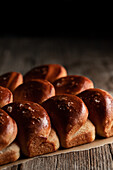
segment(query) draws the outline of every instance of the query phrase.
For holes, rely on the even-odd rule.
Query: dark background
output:
[[[24,22],[15,23],[15,22],[4,25],[4,23],[0,28],[0,37],[11,37],[9,38],[17,37],[21,38],[25,37],[32,38],[41,38],[45,37],[50,38],[57,38],[55,37],[62,38],[81,39],[101,39],[113,41],[113,31],[112,27],[108,24],[105,23],[101,25],[102,24],[94,23],[93,25],[89,25],[92,23],[88,21],[86,23],[82,22],[75,22],[75,20],[67,22],[65,18],[63,23],[61,20],[61,18],[60,17],[60,21],[52,21],[46,22],[48,21],[41,23],[43,22],[32,22],[22,23]]]
[[[34,15],[29,16],[30,14],[28,15],[19,17],[15,16],[15,12],[12,17],[11,15],[10,18],[7,14],[7,17],[0,22],[0,37],[11,37],[9,38],[17,37],[21,38],[25,37],[36,38],[41,38],[45,37],[49,38],[54,38],[58,37],[62,38],[83,39],[98,39],[113,40],[113,32],[112,19],[111,21],[109,17],[105,18],[102,14],[102,17],[96,16],[95,18],[89,15],[87,17],[83,12],[81,15],[77,14],[78,15],[70,13],[70,11],[65,11],[68,12],[61,15],[58,12],[60,11],[57,11],[58,16],[54,16],[52,12],[51,15],[49,15],[45,13],[43,17],[42,18],[42,13]]]
[[[41,37],[54,38],[58,37],[62,38],[83,39],[98,39],[113,40],[112,11],[112,5],[103,2],[100,4],[95,2],[91,3],[87,2],[74,3],[70,0],[61,0],[59,4],[59,2],[55,2],[47,1],[47,3],[44,2],[35,4],[31,3],[23,3],[13,4],[12,6],[7,4],[5,6],[1,6],[1,11],[4,10],[1,13],[0,22],[0,37],[20,37],[18,38],[25,37],[31,37],[36,38]]]
[[[32,7],[32,3],[29,9],[26,5],[24,8],[23,4],[19,4],[21,5],[20,9],[19,7],[13,8],[13,12],[11,9],[8,12],[6,8],[1,15],[0,22],[0,37],[12,37],[10,38],[17,37],[21,38],[23,37],[44,38],[42,37],[53,38],[59,37],[61,38],[82,39],[98,39],[113,40],[112,11],[111,9],[110,11],[110,5],[109,3],[109,8],[107,8],[107,4],[105,4],[106,8],[102,7],[104,6],[99,7],[99,4],[83,4],[83,3],[79,5],[77,4],[72,3],[66,0],[67,1],[61,1],[60,3],[52,4],[47,3],[47,6],[45,3],[41,6],[37,4]]]
[[[22,30],[22,28],[20,29],[14,28],[8,29],[4,29],[0,30],[0,36],[1,38],[6,37],[14,38],[15,37],[21,38],[25,37],[32,38],[56,38],[56,37],[60,38],[64,38],[81,39],[100,39],[109,40],[113,41],[113,31],[109,30],[110,29],[106,30],[92,29],[85,28],[81,29],[67,28],[62,27],[61,29],[59,28],[44,28],[46,29],[39,27],[41,28],[25,28],[25,26]]]

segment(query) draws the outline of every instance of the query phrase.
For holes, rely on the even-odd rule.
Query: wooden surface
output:
[[[60,39],[46,39],[48,38],[33,39],[21,38],[23,39],[13,38],[14,39],[8,38],[2,38],[0,41],[0,74],[10,71],[18,71],[24,74],[26,72],[35,66],[42,64],[53,63],[58,63],[64,65],[67,69],[69,74],[77,74],[86,76],[93,80],[96,87],[109,91],[113,96],[113,46],[112,42],[108,41],[99,41],[101,40],[95,41],[82,40]],[[63,154],[55,156],[49,157],[40,158],[36,158],[32,161],[27,162],[17,166],[13,166],[6,169],[9,170],[15,170],[19,169],[23,170],[27,169],[34,170],[52,170],[56,169],[61,170],[59,169],[66,170],[74,170],[72,169],[82,170],[95,169],[104,170],[108,170],[113,169],[113,144],[109,144],[102,147],[85,151]]]

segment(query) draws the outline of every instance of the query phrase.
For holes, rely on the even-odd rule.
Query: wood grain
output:
[[[58,63],[64,65],[67,69],[69,74],[76,74],[83,75],[88,77],[94,81],[95,87],[101,88],[108,91],[113,95],[113,46],[112,42],[108,41],[95,41],[67,39],[46,39],[42,38],[38,39],[16,38],[2,38],[0,41],[0,74],[10,71],[17,71],[23,73],[23,74],[35,66],[43,64],[52,63]],[[74,170],[74,169],[81,170],[89,170],[87,169],[96,170],[108,170],[113,169],[113,144],[109,144],[98,148],[91,149],[87,151],[83,151],[77,152],[58,155],[49,157],[44,157],[36,158],[33,160],[16,166],[12,166],[6,169],[9,170],[16,170],[18,169],[23,170],[27,169],[34,170],[41,170],[39,169],[48,170],[52,170],[56,169],[69,170],[69,169]]]

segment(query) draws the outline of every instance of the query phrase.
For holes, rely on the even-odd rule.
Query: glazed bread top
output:
[[[111,132],[109,131],[113,125],[113,99],[111,95],[107,92],[103,90],[99,89],[88,89],[88,90],[81,92],[83,93],[78,94],[78,98],[79,97],[83,100],[87,107],[89,111],[89,119],[93,122],[96,127],[97,133],[102,136],[108,137],[109,136]],[[112,130],[113,132],[113,129]]]
[[[77,75],[68,75],[70,76],[63,77],[53,82],[53,84],[55,88],[56,94],[60,95],[61,94],[72,94],[76,95],[85,90],[91,88],[95,87],[94,86],[92,81],[86,77]]]
[[[71,132],[71,135],[75,133],[79,130],[82,125],[86,122],[88,116],[88,112],[87,108],[82,100],[76,96],[72,95],[57,95],[49,99],[43,103],[42,104],[42,105],[46,110],[50,117],[52,122],[56,129],[58,133],[61,138],[68,136]]]
[[[16,123],[4,110],[0,109],[0,151],[6,147],[16,138],[17,132],[17,127]]]
[[[51,82],[52,82],[61,77],[63,77],[67,75],[67,73],[66,69],[62,66],[58,64],[47,64],[49,65],[44,65],[36,67],[31,70],[27,73],[26,74],[24,77],[24,82],[31,81],[29,80],[36,79],[45,79]]]
[[[13,95],[11,91],[7,88],[5,88],[1,86],[0,87],[0,108],[1,108],[6,105],[12,102],[13,100]]]
[[[26,155],[30,155],[36,152],[34,149],[35,148],[39,146],[40,144],[46,140],[50,133],[51,129],[50,119],[46,111],[43,107],[36,103],[24,101],[20,101],[22,102],[16,102],[9,104],[2,108],[17,122],[18,128],[18,134],[17,138],[18,140],[23,153]]]
[[[11,103],[3,107],[3,108],[10,116],[16,120],[17,124],[21,126],[18,127],[24,127],[25,133],[25,134],[29,136],[29,131],[30,129],[30,132],[34,131],[37,132],[38,136],[42,136],[46,138],[49,135],[51,126],[50,124],[50,120],[48,115],[45,109],[41,106],[39,104],[27,101],[20,101],[22,102],[17,102]],[[26,128],[27,126],[27,130]],[[29,129],[28,128],[29,126]]]
[[[21,73],[15,72],[9,72],[7,73],[6,73],[0,76],[0,86],[6,87],[12,91],[14,91],[14,89],[18,86],[23,83],[23,77]]]
[[[37,103],[41,103],[51,97],[55,95],[55,91],[54,87],[51,83],[46,80],[37,79],[36,81],[31,81],[24,83],[15,89],[14,94],[13,92],[14,96],[14,101],[22,101],[20,100],[31,101]]]

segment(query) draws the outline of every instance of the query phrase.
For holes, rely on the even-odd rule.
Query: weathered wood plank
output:
[[[16,168],[24,170],[25,169],[34,169],[32,170],[38,169],[36,170],[42,169],[46,170],[57,169],[77,169],[77,170],[81,169],[85,170],[89,169],[93,170],[102,169],[108,170],[113,168],[112,165],[112,156],[110,152],[109,145],[105,145],[105,146],[88,150],[87,151],[83,151],[58,155],[50,157],[46,157],[34,158],[34,160],[29,161],[20,165],[9,168],[6,169],[9,170],[16,170]]]

